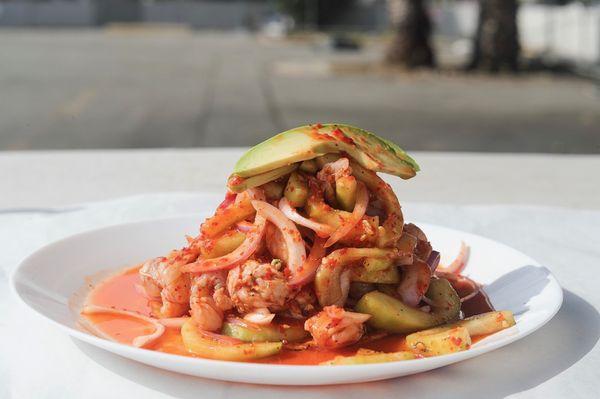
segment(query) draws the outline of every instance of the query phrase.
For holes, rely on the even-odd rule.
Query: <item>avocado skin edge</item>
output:
[[[404,179],[412,178],[420,169],[418,165],[407,153],[394,143],[362,129],[343,124],[318,124],[298,127],[276,135],[251,148],[239,159],[234,168],[233,175],[245,178],[266,172],[273,169],[310,159],[332,152],[346,152],[363,166],[371,170],[396,175]]]

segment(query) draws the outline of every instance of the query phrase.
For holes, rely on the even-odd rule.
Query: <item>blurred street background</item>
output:
[[[191,0],[0,0],[0,150],[237,146],[251,145],[280,131],[303,124],[318,122],[342,122],[357,125],[396,141],[408,150],[576,153],[600,153],[600,4],[596,2],[518,2],[511,0],[450,1],[384,0],[195,1]]]

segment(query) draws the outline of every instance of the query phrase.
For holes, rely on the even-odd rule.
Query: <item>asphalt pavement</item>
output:
[[[251,145],[279,131],[305,123],[334,121],[354,124],[388,137],[410,150],[582,153],[600,153],[600,90],[591,82],[571,77],[546,74],[492,77],[445,72],[394,73],[376,67],[382,52],[381,43],[369,41],[361,52],[335,53],[321,40],[269,40],[239,32],[198,32],[176,29],[171,31],[117,30],[0,30],[0,149],[141,148]]]

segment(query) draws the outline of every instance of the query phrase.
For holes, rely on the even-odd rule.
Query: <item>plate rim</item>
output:
[[[147,364],[151,364],[138,359],[142,357],[156,358],[156,361],[177,362],[184,366],[198,368],[217,364],[223,367],[235,368],[241,371],[251,371],[258,374],[280,370],[291,372],[319,371],[320,379],[332,378],[339,375],[340,371],[348,369],[333,366],[269,364],[220,360],[192,357],[138,348],[129,345],[107,340],[66,325],[45,314],[29,303],[20,293],[18,280],[25,267],[45,252],[74,239],[118,229],[160,222],[164,223],[189,221],[193,218],[197,219],[203,216],[196,213],[160,218],[150,218],[133,222],[119,223],[83,231],[55,240],[40,247],[24,258],[10,274],[9,283],[12,292],[19,302],[36,315],[48,321],[70,336],[117,355],[126,357],[131,360]],[[397,377],[403,375],[418,373],[473,358],[505,346],[526,337],[543,327],[558,313],[564,300],[563,289],[556,278],[549,269],[522,252],[502,242],[477,234],[437,224],[413,221],[421,226],[439,228],[456,232],[466,236],[474,236],[515,252],[527,259],[532,265],[544,268],[548,272],[549,285],[556,285],[557,299],[552,303],[553,307],[543,319],[524,331],[504,337],[497,341],[488,343],[484,346],[472,348],[466,351],[427,358],[371,364],[352,365],[351,369],[360,375],[360,371],[369,372],[365,376],[372,375],[374,371],[379,370],[378,376],[359,379],[356,383]],[[333,382],[299,383],[297,384],[273,381],[265,384],[276,385],[321,385],[347,383],[349,381]],[[420,364],[419,371],[403,373],[398,368],[399,364],[408,365]],[[254,382],[252,378],[242,379],[238,378],[230,379],[225,377],[203,377],[228,381]],[[190,375],[200,375],[181,371],[174,371]],[[134,356],[127,356],[122,353],[130,354]]]

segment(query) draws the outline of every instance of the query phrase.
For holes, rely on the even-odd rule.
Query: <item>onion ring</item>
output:
[[[279,201],[279,208],[287,218],[291,220],[298,225],[306,227],[314,231],[318,236],[323,238],[328,237],[332,234],[334,229],[330,226],[326,224],[316,222],[305,217],[299,214],[296,209],[292,207],[288,200],[283,196]]]
[[[288,284],[291,286],[300,286],[312,281],[317,270],[321,263],[322,258],[325,256],[326,251],[324,246],[325,242],[325,239],[320,237],[315,237],[315,239],[307,260],[295,274],[292,274]]]
[[[412,265],[405,266],[402,268],[403,272],[403,276],[402,280],[398,286],[397,291],[403,302],[409,306],[417,307],[424,295],[428,290],[432,274],[430,267],[427,263],[419,259],[415,259]]]
[[[479,294],[481,290],[478,286],[475,290],[469,294],[461,298],[460,297],[460,302],[462,303],[469,300],[473,298],[478,294]]]
[[[300,269],[306,260],[306,250],[304,246],[304,242],[295,224],[284,215],[279,209],[268,203],[263,201],[251,201],[257,212],[257,217],[263,217],[276,226],[282,233],[288,253],[287,266],[292,274],[296,274]]]
[[[470,253],[470,247],[466,245],[464,241],[461,241],[461,247],[459,253],[455,259],[450,265],[446,266],[438,266],[437,270],[444,273],[448,273],[459,274],[463,271],[467,264]]]
[[[204,337],[218,342],[225,345],[235,345],[242,344],[245,342],[236,338],[235,338],[220,334],[198,329],[197,333]]]
[[[146,346],[154,342],[161,337],[165,330],[165,326],[157,319],[142,315],[136,312],[116,309],[109,307],[94,305],[85,305],[80,314],[89,314],[106,313],[127,316],[137,318],[151,324],[155,327],[155,331],[151,334],[138,336],[133,339],[132,345],[139,348]],[[93,332],[101,337],[115,342],[119,342],[113,337],[95,326],[94,323],[91,323]],[[89,328],[91,326],[85,325]]]
[[[369,199],[367,190],[363,182],[358,181],[355,206],[351,216],[344,222],[345,223],[331,235],[325,244],[325,248],[328,248],[347,235],[362,218],[365,215]]]
[[[276,315],[272,313],[266,308],[261,308],[253,311],[244,315],[243,318],[244,320],[257,325],[269,325]]]
[[[158,319],[159,323],[166,327],[173,328],[181,328],[184,323],[190,318],[188,317],[175,317],[171,318],[164,318]]]
[[[185,265],[180,269],[184,272],[190,272],[194,273],[201,272],[205,272],[230,269],[245,261],[253,255],[259,247],[263,238],[266,225],[266,219],[258,213],[255,218],[253,229],[246,234],[246,238],[240,246],[230,253],[213,259],[204,259]]]

